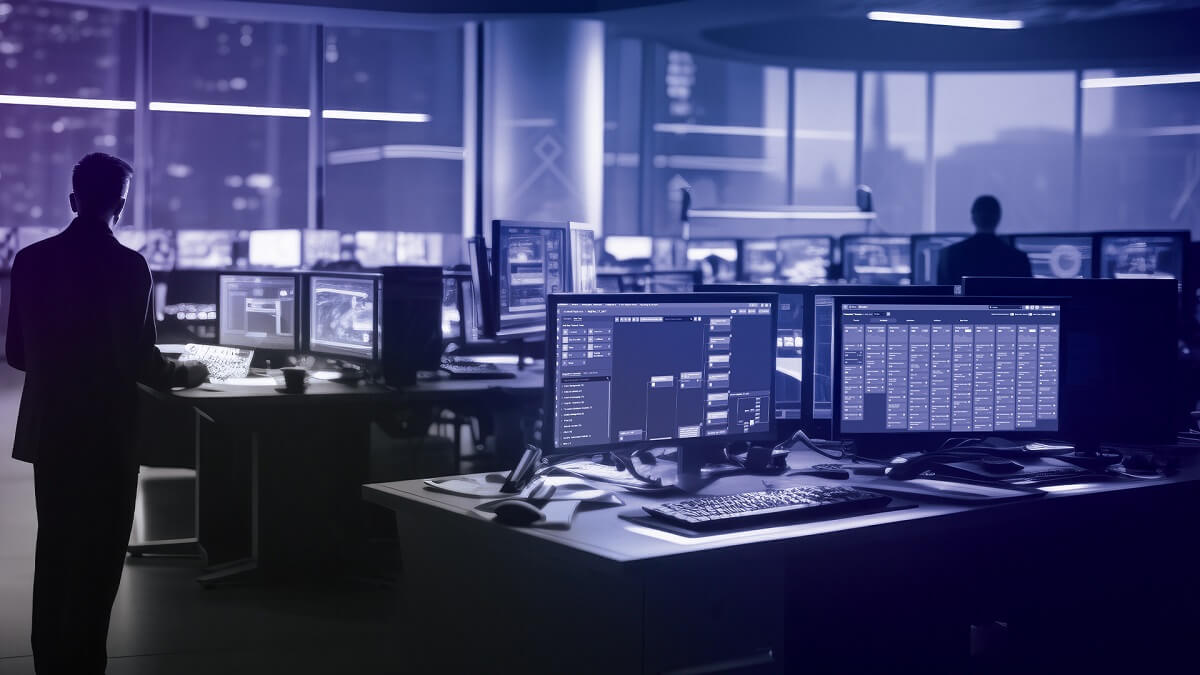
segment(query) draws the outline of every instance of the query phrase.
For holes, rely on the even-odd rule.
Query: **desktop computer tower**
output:
[[[441,268],[428,266],[394,266],[382,268],[381,312],[382,360],[384,378],[388,385],[399,386],[415,383],[417,371],[434,371],[439,367],[442,348],[442,330],[441,321],[443,288]]]

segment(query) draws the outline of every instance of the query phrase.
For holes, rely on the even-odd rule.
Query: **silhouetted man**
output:
[[[26,372],[12,456],[33,463],[38,521],[31,642],[37,673],[104,673],[106,662],[106,640],[111,609],[120,581],[132,520],[138,470],[134,449],[139,381],[161,388],[199,384],[206,374],[202,366],[176,365],[164,359],[155,346],[151,273],[143,257],[118,243],[112,232],[124,207],[132,171],[130,165],[115,157],[95,152],[85,157],[74,167],[70,203],[77,216],[62,233],[20,251],[13,262],[7,352],[10,365]]]
[[[971,215],[976,231],[975,235],[941,250],[938,256],[938,283],[946,285],[960,284],[963,276],[989,276],[1032,277],[1031,265],[1027,254],[1001,240],[995,234],[1001,218],[1001,206],[997,199],[989,194],[977,198],[972,206]]]

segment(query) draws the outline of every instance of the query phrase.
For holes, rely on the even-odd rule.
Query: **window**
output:
[[[610,39],[606,43],[604,161],[604,233],[610,235],[639,235],[639,201],[641,121],[642,42],[634,39]]]
[[[463,219],[463,37],[460,29],[434,31],[346,28],[327,28],[324,48],[326,177],[324,227],[336,230],[388,230],[461,234]]]
[[[307,226],[309,80],[313,29],[305,25],[226,20],[197,16],[153,15],[151,22],[151,165],[149,169],[150,228],[231,229],[294,228]]]
[[[1003,206],[1002,233],[1059,231],[1073,228],[1074,142],[1074,74],[1069,72],[1031,73],[940,73],[935,76],[934,144],[936,167],[936,230],[961,232],[970,228],[969,212],[972,201],[980,194],[994,194]]]
[[[863,76],[862,134],[862,181],[872,189],[878,229],[890,233],[914,233],[922,231],[926,163],[927,75],[922,73],[894,73],[866,72]]]
[[[795,106],[794,195],[795,203],[802,206],[842,206],[855,204],[855,73],[846,71],[796,70],[795,75]]]
[[[133,12],[28,0],[0,1],[0,227],[47,226],[61,229],[73,218],[68,201],[71,168],[84,154],[100,150],[132,160],[135,17]]]
[[[695,208],[730,207],[772,207],[787,203],[787,70],[696,55],[659,46],[655,50],[652,154],[654,166],[648,197],[653,208],[652,219],[653,235],[680,234],[680,187],[690,184]]]
[[[1084,229],[1191,229],[1194,235],[1200,235],[1200,84],[1175,84],[1150,86],[1093,87],[1088,82],[1103,78],[1158,74],[1142,72],[1086,71],[1084,75],[1083,105],[1080,221]]]

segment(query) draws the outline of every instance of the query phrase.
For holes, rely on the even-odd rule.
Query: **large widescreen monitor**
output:
[[[249,265],[258,268],[299,268],[303,260],[302,231],[297,229],[268,229],[251,231],[249,235]]]
[[[845,235],[841,239],[843,276],[848,283],[897,285],[909,283],[911,279],[912,268],[911,257],[911,240],[905,236],[861,235]]]
[[[965,234],[951,234],[924,234],[912,236],[912,259],[913,283],[917,285],[933,285],[938,283],[938,268],[940,251],[946,247],[964,240],[969,236]]]
[[[1167,278],[1182,280],[1186,245],[1191,238],[1188,231],[1131,232],[1105,232],[1097,235],[1100,254],[1100,277],[1114,279]]]
[[[738,241],[733,239],[693,239],[686,242],[686,259],[689,267],[701,269],[705,283],[720,282],[731,282],[736,280],[738,259]]]
[[[833,238],[826,236],[787,236],[778,238],[778,276],[780,280],[789,283],[813,283],[826,280],[833,260]]]
[[[221,269],[231,267],[234,259],[233,252],[237,231],[229,230],[180,230],[176,232],[177,268],[182,269]]]
[[[1094,238],[1088,234],[1037,234],[1033,235],[1015,235],[1012,239],[1014,246],[1028,255],[1034,278],[1090,278],[1094,277],[1093,260]]]
[[[650,444],[689,446],[720,446],[736,440],[775,440],[773,393],[775,325],[775,296],[768,294],[699,294],[679,295],[633,295],[610,299],[602,295],[555,295],[550,298],[547,336],[545,449],[549,452],[576,452],[580,450]]]
[[[740,250],[738,256],[738,279],[743,281],[758,282],[770,281],[777,277],[778,269],[778,251],[777,242],[773,239],[748,239],[739,241]]]

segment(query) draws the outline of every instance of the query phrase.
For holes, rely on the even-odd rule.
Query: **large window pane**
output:
[[[922,231],[927,109],[927,75],[920,73],[865,72],[863,84],[863,107],[862,180],[872,188],[878,228],[890,233],[913,233]]]
[[[660,47],[655,50],[653,177],[650,187],[654,234],[679,234],[680,185],[691,184],[694,208],[778,206],[787,203],[786,134],[788,74],[786,69],[717,59]]]
[[[1000,233],[1067,230],[1073,227],[1074,74],[1066,72],[1040,73],[942,73],[935,76],[934,144],[936,163],[936,228],[941,231],[960,231],[970,229],[969,209],[972,202],[979,194],[993,194],[1000,200],[1004,213]]]
[[[135,18],[133,12],[27,0],[0,1],[0,94],[132,102]],[[68,202],[71,169],[81,156],[92,151],[106,151],[132,160],[132,111],[28,105],[0,102],[0,227],[65,226],[72,217]],[[84,105],[109,105],[98,100]]]
[[[255,114],[236,114],[231,110],[212,112],[155,112],[151,113],[150,227],[231,229],[290,228],[307,226],[307,120],[312,27],[300,25],[227,20],[204,17],[154,15],[151,22],[151,100],[159,103],[251,106]]]
[[[633,39],[609,39],[606,46],[605,87],[605,153],[603,230],[606,235],[630,235],[639,233],[639,203],[641,112],[642,41]]]
[[[325,227],[345,231],[364,229],[461,234],[463,219],[462,179],[463,163],[463,46],[461,29],[439,31],[327,28],[325,46],[325,105],[328,110],[392,114],[393,121],[325,119],[327,157]]]
[[[1088,88],[1083,90],[1083,123],[1081,220],[1085,229],[1190,229],[1200,237],[1200,83],[1146,86]],[[1161,73],[1119,71],[1086,71],[1085,80]]]
[[[797,204],[803,206],[851,205],[855,203],[854,168],[855,88],[855,73],[846,71],[796,70],[795,75],[795,124],[794,197]]]

